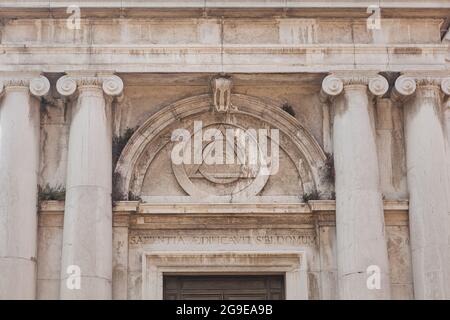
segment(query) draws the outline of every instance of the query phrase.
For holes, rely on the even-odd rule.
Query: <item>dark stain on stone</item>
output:
[[[422,49],[418,47],[396,47],[398,48],[394,48],[394,54],[406,54],[421,55],[422,53]]]

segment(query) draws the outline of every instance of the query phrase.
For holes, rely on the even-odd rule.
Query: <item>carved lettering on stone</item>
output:
[[[316,242],[316,237],[314,234],[306,233],[305,234],[285,235],[270,235],[252,236],[240,235],[236,236],[228,235],[198,236],[184,236],[178,235],[156,236],[143,234],[130,236],[130,245],[152,244],[175,245],[246,245],[285,245],[314,246]]]

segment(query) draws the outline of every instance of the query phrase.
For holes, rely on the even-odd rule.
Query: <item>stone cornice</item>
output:
[[[314,0],[305,1],[297,0],[257,0],[235,1],[199,0],[161,1],[109,0],[92,1],[86,0],[77,1],[65,0],[29,0],[25,1],[15,0],[5,0],[0,3],[0,16],[12,17],[31,16],[36,17],[66,15],[66,8],[74,4],[79,4],[83,11],[85,16],[165,16],[172,15],[195,16],[241,16],[245,15],[254,17],[267,15],[300,16],[356,17],[367,16],[367,8],[375,1],[348,0],[344,1],[338,0],[334,1]],[[445,10],[450,8],[449,2],[445,0],[431,0],[427,1],[413,0],[405,1],[385,0],[377,3],[382,9],[384,16],[438,16],[445,17]]]
[[[250,203],[220,204],[214,204],[214,206],[207,204],[190,203],[160,204],[142,203],[138,201],[116,201],[113,207],[114,214],[126,214],[130,213],[143,214],[256,214],[295,214],[321,212],[334,212],[336,209],[336,204],[334,200],[313,200],[306,203],[294,203],[278,204],[263,203],[254,204]],[[41,201],[39,210],[41,214],[60,212],[64,212],[64,201]],[[385,211],[408,211],[408,200],[398,199],[400,200],[383,200],[383,206]]]
[[[213,205],[207,204],[184,203],[174,204],[158,204],[142,203],[135,201],[123,201],[115,202],[113,209],[113,227],[131,227],[135,229],[186,229],[197,227],[200,220],[209,228],[226,228],[245,229],[256,222],[260,227],[275,228],[304,228],[313,234],[315,229],[308,229],[316,225],[320,227],[335,226],[335,212],[336,208],[334,200],[315,200],[307,203],[287,204],[218,204]],[[64,201],[44,201],[40,203],[39,216],[39,225],[45,227],[63,227]],[[408,200],[384,200],[384,213],[387,226],[393,225],[408,226]],[[184,223],[180,225],[180,219],[184,219]],[[233,219],[234,223],[230,225],[229,220]]]
[[[0,56],[0,64],[3,70],[9,71],[20,70],[42,70],[46,72],[55,72],[74,71],[86,68],[93,71],[101,70],[114,61],[114,71],[118,73],[170,72],[247,73],[301,73],[328,73],[341,70],[376,70],[402,72],[413,69],[440,70],[445,66],[445,58],[448,54],[448,46],[444,44],[420,44],[420,53],[416,51],[418,45],[326,44],[282,45],[277,44],[269,45],[216,45],[195,44],[163,45],[84,45],[63,45],[49,43],[45,45],[28,44],[25,50],[23,45],[1,44],[0,48],[4,54]],[[273,65],[274,59],[280,62]],[[85,61],[92,61],[88,66]]]
[[[382,76],[377,74],[376,72],[364,71],[347,71],[343,72],[339,72],[333,73],[329,75],[323,80],[322,85],[322,91],[326,94],[330,96],[336,96],[342,93],[342,92],[346,86],[359,85],[368,86],[369,90],[373,95],[378,96],[382,96],[388,91],[389,87],[388,81]]]
[[[123,90],[123,82],[120,77],[116,76],[111,73],[104,73],[100,72],[96,73],[78,72],[73,72],[61,77],[57,82],[56,86],[58,93],[64,96],[69,96],[74,94],[79,88],[88,87],[101,87],[104,93],[109,96],[117,96],[121,94]]]
[[[9,72],[0,72],[0,95],[6,90],[13,88],[28,88],[33,96],[39,97],[47,95],[50,89],[50,83],[48,79],[38,73]]]
[[[180,0],[166,1],[158,0],[150,1],[128,0],[98,0],[94,2],[89,0],[80,0],[75,2],[83,7],[92,8],[165,8],[169,9],[176,8],[262,8],[311,8],[315,7],[320,8],[367,8],[374,1],[366,0],[337,0],[332,2],[321,0],[311,0],[307,1],[295,0],[248,0],[244,1],[212,0]],[[65,8],[74,3],[74,1],[70,0],[3,0],[0,7],[40,8]],[[425,2],[420,0],[406,0],[402,1],[394,0],[384,0],[380,2],[380,6],[384,8],[450,8],[450,4],[445,0],[429,0]]]

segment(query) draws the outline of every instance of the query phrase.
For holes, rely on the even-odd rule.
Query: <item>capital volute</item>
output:
[[[48,79],[44,76],[34,73],[27,73],[23,74],[19,73],[11,73],[5,74],[0,74],[0,95],[8,89],[12,89],[29,90],[31,94],[37,97],[41,97],[47,95],[50,90],[50,83]]]
[[[41,97],[46,95],[49,93],[50,89],[50,83],[48,79],[44,76],[39,76],[39,77],[31,79],[29,85],[30,91],[33,95],[37,97]]]
[[[332,97],[340,95],[343,91],[346,86],[354,86],[359,85],[368,87],[370,93],[371,93],[375,96],[383,96],[387,92],[389,88],[389,84],[387,80],[382,76],[375,73],[360,73],[362,72],[354,73],[347,72],[343,73],[334,73],[329,75],[325,77],[322,83],[322,93]]]
[[[112,74],[108,75],[103,75],[105,74],[91,76],[83,75],[74,75],[68,74],[58,79],[56,86],[58,93],[64,96],[70,96],[74,94],[79,89],[86,87],[98,87],[108,96],[118,96],[122,93],[123,89],[123,82],[121,78],[117,76]]]
[[[322,92],[329,96],[335,96],[339,95],[343,91],[344,85],[343,80],[338,77],[332,74],[331,74],[324,78],[322,82]]]
[[[447,97],[450,97],[450,76],[443,79],[442,78],[441,85],[441,89],[443,92]]]
[[[393,101],[399,103],[400,103],[407,98],[414,94],[417,88],[417,85],[415,79],[409,76],[404,75],[400,75],[396,80],[391,95]]]

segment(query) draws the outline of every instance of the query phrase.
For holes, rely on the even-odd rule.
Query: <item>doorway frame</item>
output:
[[[164,274],[177,275],[262,275],[285,274],[285,294],[286,300],[308,300],[308,289],[305,251],[172,251],[164,252],[156,251],[154,252],[143,252],[142,257],[142,299],[149,300],[163,300],[163,280]]]

